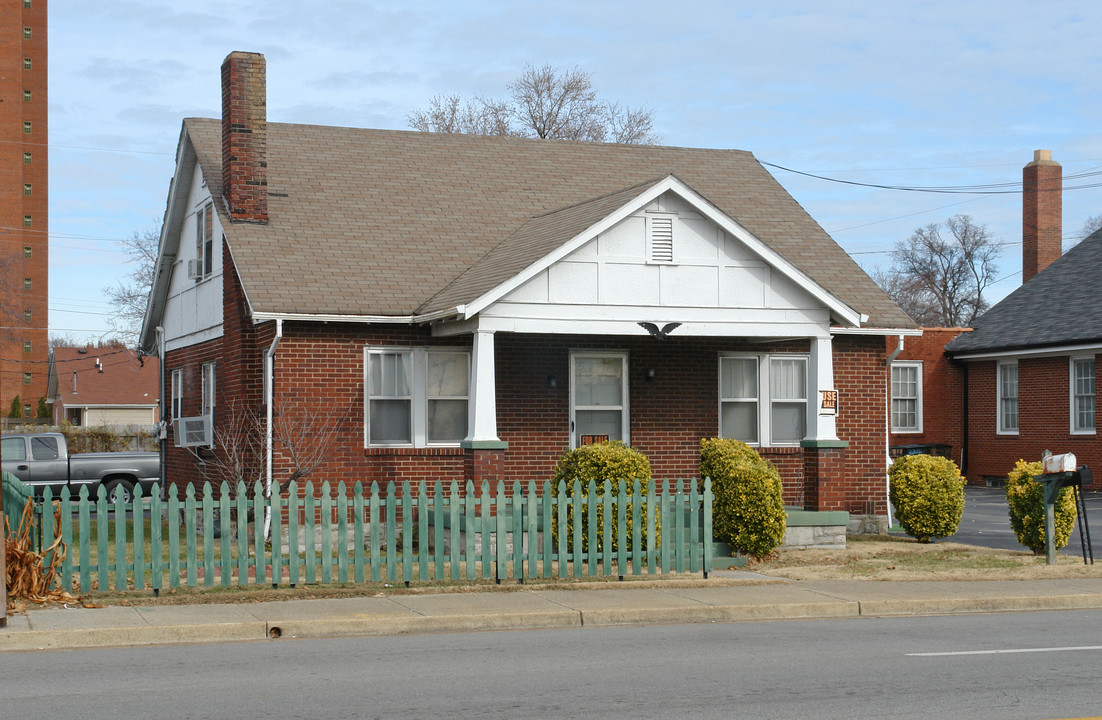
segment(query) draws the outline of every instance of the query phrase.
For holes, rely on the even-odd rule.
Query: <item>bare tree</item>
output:
[[[119,242],[133,268],[116,286],[104,289],[105,296],[114,308],[115,316],[111,319],[112,329],[130,346],[137,345],[153,282],[161,232],[160,225],[155,223],[140,232],[135,232],[128,238]]]
[[[440,95],[433,98],[426,110],[414,110],[407,119],[411,127],[420,131],[639,144],[650,144],[658,141],[653,132],[653,111],[645,108],[631,108],[600,100],[593,86],[591,74],[576,68],[563,71],[549,65],[538,66],[527,65],[521,76],[507,86],[510,96],[509,101],[482,97],[467,101],[458,95]]]
[[[1098,230],[1102,228],[1102,214],[1090,216],[1084,223],[1079,232],[1074,236],[1070,245],[1065,250],[1077,244]]]
[[[189,448],[204,476],[217,488],[223,481],[228,485],[230,497],[235,497],[240,483],[244,483],[248,493],[256,482],[263,480],[264,435],[264,418],[244,403],[236,400],[222,402],[218,409],[219,422],[215,432],[213,448]]]
[[[332,453],[345,421],[351,412],[352,406],[325,405],[319,401],[290,396],[286,393],[278,393],[273,402],[273,440],[278,443],[284,457],[290,461],[291,473],[280,485],[280,490],[285,491],[291,482],[304,479],[326,462],[332,460]]]
[[[883,289],[919,324],[931,326],[968,326],[989,307],[982,294],[994,280],[997,272],[995,261],[997,250],[991,234],[984,225],[977,225],[969,215],[958,215],[944,221],[919,228],[907,240],[898,242],[894,251],[892,267],[873,276]]]

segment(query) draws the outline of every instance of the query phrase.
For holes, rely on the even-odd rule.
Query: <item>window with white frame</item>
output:
[[[409,446],[456,445],[467,436],[470,374],[470,352],[460,349],[394,348],[366,348],[365,355],[366,440],[368,446]]]
[[[997,365],[998,405],[998,432],[1012,434],[1018,433],[1019,421],[1018,363],[1001,363]]]
[[[922,362],[894,362],[891,366],[891,431],[897,433],[922,432]]]
[[[720,361],[720,435],[755,445],[765,446],[798,444],[806,435],[808,358],[804,356],[778,355],[722,355]]]
[[[620,352],[576,352],[571,354],[571,447],[576,448],[582,445],[608,440],[630,444],[629,429],[629,412],[627,378],[627,354]]]
[[[1091,434],[1095,432],[1095,362],[1094,357],[1088,358],[1071,358],[1071,429],[1073,433]]]
[[[183,374],[181,369],[172,370],[171,379],[171,420],[178,420],[182,415],[183,385],[182,379]]]
[[[216,364],[212,362],[202,364],[202,379],[201,388],[202,396],[201,415],[210,418],[212,423],[215,404],[215,374]]]
[[[195,277],[197,281],[210,277],[213,270],[213,207],[210,202],[196,212],[196,268]]]

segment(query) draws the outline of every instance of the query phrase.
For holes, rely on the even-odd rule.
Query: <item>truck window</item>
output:
[[[0,442],[0,454],[4,460],[8,460],[17,461],[26,460],[26,452],[24,439],[21,437],[11,437],[9,438],[3,438]]]
[[[58,458],[58,446],[57,439],[53,437],[31,437],[31,446],[32,456],[34,460],[54,460]]]

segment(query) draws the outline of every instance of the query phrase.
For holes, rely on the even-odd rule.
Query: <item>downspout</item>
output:
[[[167,430],[165,411],[166,388],[165,353],[165,332],[163,326],[157,326],[155,330],[159,365],[159,383],[160,387],[159,408],[160,429],[159,436],[159,472],[162,498],[166,490],[166,464]]]
[[[888,460],[888,464],[890,468],[891,408],[891,364],[897,359],[904,349],[905,336],[901,334],[897,336],[897,346],[887,358],[886,363],[888,370],[886,401],[886,411],[885,456]],[[888,524],[889,530],[894,524],[890,494],[890,473],[885,474],[885,487]]]
[[[264,401],[266,409],[265,442],[266,461],[265,496],[271,498],[274,472],[273,467],[274,462],[273,441],[273,408],[274,386],[274,359],[276,351],[283,335],[283,319],[276,319],[275,333],[272,343],[265,353],[264,366]],[[265,511],[264,536],[268,537],[270,532],[271,516],[271,506],[269,502]]]

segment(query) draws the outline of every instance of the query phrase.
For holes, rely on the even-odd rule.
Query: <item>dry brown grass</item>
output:
[[[1044,556],[1035,556],[1031,552],[994,549],[948,542],[920,543],[911,538],[880,537],[849,537],[846,549],[781,550],[765,561],[751,565],[748,569],[761,574],[800,580],[849,579],[907,581],[928,580],[983,580],[1006,579],[1020,580],[1102,576],[1102,565],[1084,565],[1081,556],[1059,555],[1057,565],[1046,565]]]

